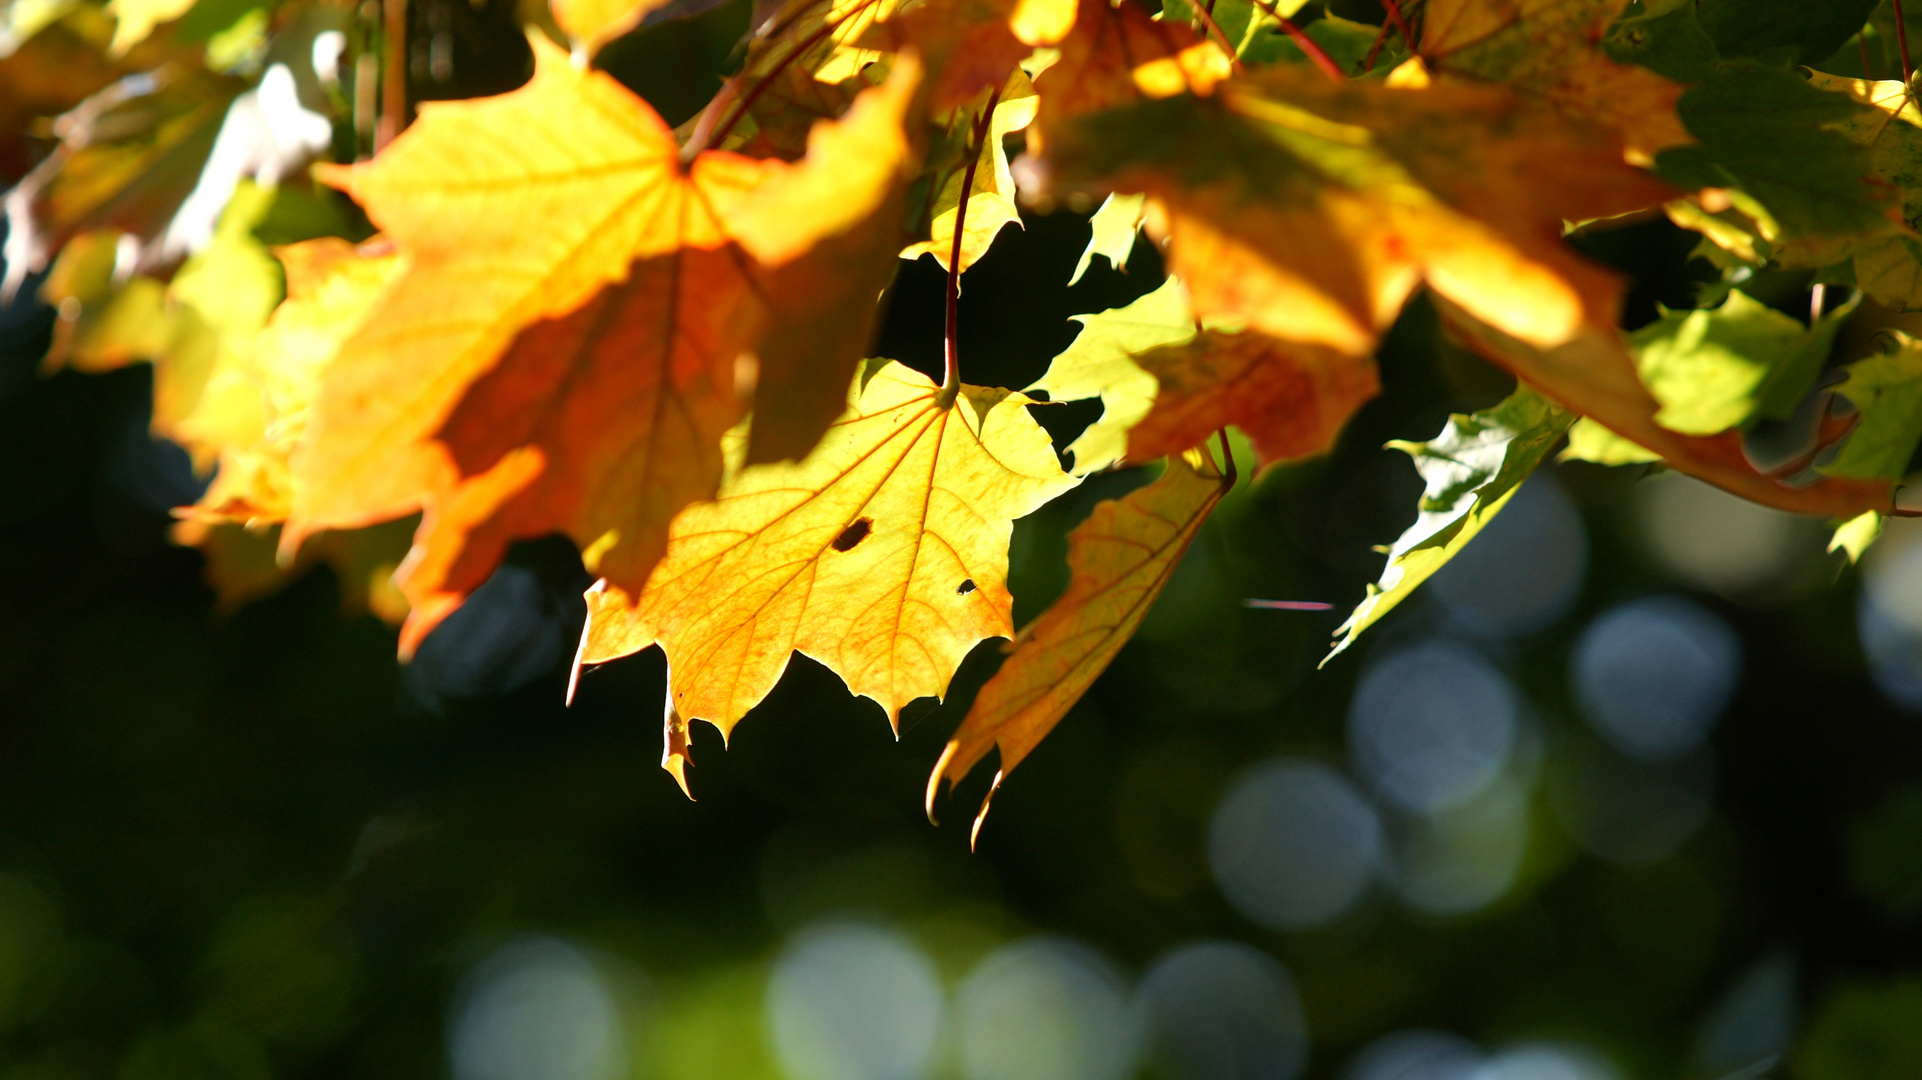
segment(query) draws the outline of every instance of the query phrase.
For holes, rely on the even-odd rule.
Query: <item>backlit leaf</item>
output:
[[[1196,332],[1195,318],[1184,286],[1171,276],[1159,288],[1120,308],[1072,318],[1082,326],[1072,344],[1051,362],[1047,372],[1028,389],[1045,392],[1053,402],[1100,397],[1104,412],[1067,448],[1074,456],[1075,472],[1085,475],[1123,461],[1128,455],[1127,433],[1151,410],[1157,386],[1155,378],[1130,358],[1159,346],[1177,344],[1192,339]]]
[[[957,783],[995,746],[1000,753],[995,789],[1061,720],[1121,651],[1161,592],[1203,524],[1231,483],[1204,449],[1171,456],[1161,478],[1116,500],[1103,501],[1068,537],[1071,580],[1065,592],[1018,635],[999,671],[984,685],[929,778],[927,800],[930,818],[940,782]]]
[[[1020,226],[1020,217],[1004,141],[1009,134],[1027,127],[1033,121],[1037,100],[1027,76],[1018,70],[1013,73],[991,117],[973,173],[959,262],[963,272],[985,255],[995,237],[1008,224]],[[904,247],[901,257],[911,259],[930,253],[944,270],[949,266],[961,187],[969,178],[965,160],[948,171],[929,205],[929,239]]]
[[[1211,432],[1231,423],[1249,436],[1263,465],[1326,453],[1356,409],[1380,392],[1374,360],[1319,346],[1279,341],[1258,333],[1206,329],[1187,342],[1156,347],[1132,359],[1158,383],[1150,412],[1128,431],[1128,458],[1140,462],[1201,442]]]
[[[932,382],[900,364],[878,362],[850,397],[849,410],[808,458],[800,463],[750,466],[731,472],[715,502],[692,505],[675,518],[666,555],[637,598],[609,584],[589,595],[590,621],[580,659],[590,663],[623,656],[658,642],[667,653],[674,706],[686,720],[706,719],[726,733],[770,691],[797,649],[839,673],[853,693],[879,701],[892,721],[916,697],[944,695],[955,668],[976,642],[1013,633],[1006,577],[1011,523],[1077,482],[1061,471],[1046,434],[1029,416],[1022,395],[968,387],[948,406]]]
[[[1847,379],[1835,389],[1861,412],[1860,419],[1835,461],[1816,468],[1829,476],[1898,479],[1904,476],[1922,438],[1922,345],[1904,335],[1895,334],[1890,348],[1877,355],[1846,366]]]
[[[1741,431],[1730,430],[1711,435],[1683,435],[1654,421],[1660,406],[1639,379],[1634,358],[1618,331],[1612,328],[1589,328],[1568,343],[1551,349],[1537,349],[1480,322],[1440,297],[1435,303],[1447,326],[1486,358],[1506,368],[1548,396],[1598,422],[1634,444],[1656,454],[1677,469],[1756,502],[1792,512],[1849,518],[1866,509],[1891,510],[1894,490],[1886,480],[1796,477],[1795,482],[1758,471],[1749,459]]]
[[[282,522],[291,511],[293,483],[288,464],[290,455],[302,436],[324,372],[337,356],[341,342],[359,326],[377,298],[401,269],[399,257],[377,242],[366,253],[341,239],[325,238],[279,248],[274,254],[285,273],[286,299],[274,310],[253,344],[251,372],[262,401],[264,423],[255,442],[226,448],[215,479],[194,510],[196,519],[261,524]]]
[[[1596,130],[1574,125],[1499,88],[1454,86],[1404,91],[1362,81],[1334,85],[1312,70],[1284,66],[1221,85],[1209,99],[1187,96],[1118,107],[1068,123],[1049,137],[1046,161],[1050,180],[1062,186],[1146,192],[1150,197],[1149,229],[1168,240],[1171,270],[1182,277],[1203,317],[1231,317],[1274,337],[1366,354],[1420,280],[1519,338],[1546,345],[1570,340],[1587,322],[1612,323],[1620,288],[1616,278],[1570,253],[1560,240],[1563,222],[1615,215],[1657,204],[1670,194],[1664,186],[1622,162],[1619,143]]]
[[[1144,197],[1137,194],[1110,194],[1091,217],[1091,237],[1069,281],[1071,286],[1079,281],[1090,267],[1095,256],[1106,257],[1114,270],[1124,271],[1145,217]]]
[[[1826,359],[1842,321],[1853,311],[1853,304],[1828,314],[1812,328],[1734,289],[1719,308],[1689,311],[1663,310],[1660,318],[1629,336],[1641,379],[1661,406],[1654,420],[1669,430],[1687,434],[1709,435],[1742,425],[1755,416],[1784,420],[1813,384]]]
[[[817,124],[799,163],[707,151],[683,169],[673,135],[646,104],[603,74],[576,69],[556,49],[537,43],[535,80],[502,97],[423,107],[421,119],[372,163],[328,174],[356,197],[397,246],[406,267],[330,370],[295,461],[295,503],[284,545],[320,527],[350,527],[426,507],[420,542],[402,577],[416,607],[405,638],[410,645],[484,578],[509,540],[563,531],[599,555],[604,575],[637,590],[663,547],[666,525],[681,504],[711,493],[719,475],[719,435],[738,419],[749,387],[772,405],[755,426],[749,457],[803,454],[835,415],[823,387],[853,371],[899,241],[899,193],[908,156],[903,124],[918,73],[903,59],[887,83],[864,94],[840,121]]]
[[[1426,485],[1416,522],[1390,547],[1387,564],[1377,584],[1369,585],[1367,595],[1335,633],[1342,635],[1329,658],[1347,649],[1361,633],[1383,617],[1462,549],[1502,508],[1576,418],[1523,384],[1500,404],[1471,415],[1455,414],[1436,438],[1421,443],[1397,442],[1389,445],[1409,454]]]

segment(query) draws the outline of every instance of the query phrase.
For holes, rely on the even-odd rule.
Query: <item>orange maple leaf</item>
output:
[[[1419,54],[1436,73],[1499,82],[1544,99],[1568,115],[1602,125],[1621,134],[1632,161],[1646,165],[1659,150],[1693,141],[1674,109],[1685,87],[1649,70],[1610,59],[1599,47],[1604,31],[1623,6],[1620,0],[1432,0],[1424,6]]]
[[[1405,91],[1359,81],[1332,85],[1311,69],[1284,66],[1224,83],[1208,98],[1186,96],[1103,110],[1051,131],[1041,172],[1055,185],[1148,193],[1148,228],[1169,242],[1171,269],[1187,282],[1198,314],[1236,320],[1278,338],[1366,354],[1420,281],[1517,337],[1546,347],[1572,339],[1586,323],[1612,325],[1622,288],[1616,276],[1574,255],[1561,241],[1563,222],[1611,216],[1659,204],[1674,193],[1665,185],[1622,161],[1619,141],[1496,87],[1445,86]]]
[[[398,246],[407,267],[329,370],[305,438],[294,455],[294,505],[282,543],[290,551],[312,529],[361,525],[426,507],[428,515],[402,578],[416,609],[403,640],[410,647],[490,571],[508,540],[563,531],[600,558],[609,577],[637,589],[658,556],[674,509],[714,490],[720,433],[739,418],[749,389],[779,402],[754,433],[777,456],[803,453],[834,413],[794,387],[826,380],[843,385],[864,344],[876,297],[898,249],[898,197],[910,156],[903,125],[919,75],[912,57],[901,58],[887,84],[864,93],[841,121],[817,124],[797,164],[708,151],[683,168],[674,136],[649,106],[604,74],[574,68],[558,50],[535,40],[536,76],[525,88],[495,98],[427,106],[416,124],[372,162],[325,174],[355,197]]]

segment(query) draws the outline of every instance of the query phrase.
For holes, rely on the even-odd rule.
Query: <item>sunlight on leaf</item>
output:
[[[780,401],[754,435],[778,456],[803,453],[834,415],[821,386],[844,381],[857,359],[898,240],[898,199],[908,152],[902,123],[919,75],[912,61],[898,61],[887,84],[862,94],[841,120],[816,124],[799,163],[707,151],[683,171],[673,135],[646,104],[604,74],[576,69],[557,50],[536,41],[537,75],[526,87],[500,97],[428,106],[412,128],[370,163],[327,175],[358,198],[404,256],[403,270],[368,321],[343,344],[294,459],[294,504],[283,546],[320,527],[351,527],[426,507],[420,542],[402,577],[416,607],[405,640],[411,646],[489,573],[510,540],[563,531],[598,554],[604,575],[637,590],[661,552],[674,510],[712,492],[720,474],[719,437],[742,415],[744,394]]]
[[[850,397],[849,410],[810,457],[799,463],[751,466],[732,471],[714,502],[694,504],[675,518],[666,554],[637,598],[611,585],[589,597],[590,619],[580,659],[587,664],[612,659],[658,643],[667,652],[675,707],[688,721],[707,720],[726,733],[771,690],[796,650],[838,672],[853,693],[878,701],[894,723],[904,705],[918,697],[943,695],[963,656],[983,638],[1012,635],[1006,556],[1013,522],[1078,482],[1061,471],[1047,435],[1029,415],[1023,395],[968,387],[946,408],[934,383],[900,364],[876,361]],[[741,450],[738,435],[731,443],[735,462]]]
[[[1369,585],[1367,595],[1335,633],[1342,635],[1327,659],[1347,649],[1362,632],[1382,618],[1459,552],[1502,508],[1576,418],[1523,384],[1504,402],[1472,415],[1455,414],[1436,438],[1421,443],[1397,442],[1389,445],[1409,454],[1426,485],[1416,522],[1389,549],[1388,562],[1377,584]]]

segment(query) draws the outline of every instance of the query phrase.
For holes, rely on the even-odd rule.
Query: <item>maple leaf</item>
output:
[[[1012,74],[989,119],[972,172],[965,161],[957,163],[933,189],[935,193],[929,208],[929,239],[905,247],[900,255],[907,260],[930,254],[944,270],[949,269],[961,190],[966,184],[970,191],[960,253],[959,269],[963,272],[985,255],[996,236],[1009,224],[1020,226],[1020,214],[1015,202],[1016,191],[1005,148],[1005,137],[1028,126],[1035,115],[1037,97],[1026,75],[1017,70]]]
[[[1900,81],[1872,81],[1841,78],[1814,72],[1808,80],[1816,88],[1841,95],[1870,108],[1855,113],[1833,130],[1869,152],[1869,162],[1878,175],[1893,184],[1901,196],[1901,217],[1909,228],[1902,233],[1858,244],[1848,262],[1852,282],[1881,303],[1906,310],[1922,305],[1922,239],[1914,232],[1922,220],[1922,114]]]
[[[1710,435],[1746,424],[1753,418],[1786,419],[1816,381],[1841,325],[1855,309],[1853,302],[1829,313],[1810,328],[1734,289],[1719,308],[1685,311],[1661,309],[1660,318],[1629,335],[1641,380],[1661,407],[1653,419],[1664,428],[1685,434]]]
[[[930,820],[940,782],[959,783],[994,746],[1000,748],[999,769],[976,819],[972,835],[977,836],[993,795],[1005,778],[1063,718],[1119,653],[1169,580],[1207,517],[1233,483],[1203,449],[1170,456],[1163,476],[1119,499],[1104,501],[1068,536],[1071,579],[1066,591],[1013,640],[1008,658],[980,691],[930,776],[926,800]]]
[[[1058,43],[1059,56],[1034,82],[1040,99],[1028,139],[1030,151],[1044,150],[1058,126],[1083,115],[1151,98],[1164,98],[1188,92],[1207,94],[1230,73],[1230,58],[1216,45],[1179,23],[1156,21],[1131,2],[1112,7],[1106,0],[1080,0],[1071,32]]]
[[[1091,266],[1093,258],[1098,255],[1105,257],[1115,271],[1124,271],[1145,217],[1145,200],[1143,196],[1111,193],[1090,218],[1091,238],[1069,280],[1069,286],[1076,284]]]
[[[285,274],[285,299],[273,310],[252,346],[248,373],[262,400],[263,422],[254,441],[224,448],[218,473],[191,513],[195,519],[259,525],[284,521],[293,507],[293,482],[288,463],[290,455],[305,432],[308,416],[326,368],[333,362],[344,339],[358,328],[376,299],[401,269],[399,256],[378,240],[360,247],[331,236],[281,247],[272,252]]]
[[[668,656],[673,707],[687,720],[706,719],[726,733],[771,690],[796,650],[838,672],[853,693],[879,702],[893,723],[909,700],[942,695],[965,653],[984,638],[1012,635],[1006,556],[1013,522],[1078,482],[1060,469],[1046,434],[1027,413],[1027,397],[964,385],[952,400],[927,378],[895,362],[873,362],[850,396],[848,411],[811,455],[799,463],[750,466],[733,470],[714,502],[694,504],[675,518],[666,555],[637,597],[608,584],[591,592],[581,662],[606,661],[659,643]]]
[[[1351,646],[1360,634],[1388,613],[1463,548],[1497,514],[1575,420],[1574,416],[1522,383],[1504,402],[1471,415],[1454,414],[1438,436],[1425,442],[1393,442],[1388,445],[1409,454],[1426,485],[1416,522],[1391,545],[1382,575],[1336,632],[1341,637],[1323,664]]]
[[[1785,267],[1817,268],[1849,255],[1863,243],[1902,232],[1897,191],[1875,175],[1871,150],[1857,141],[1862,131],[1878,129],[1887,119],[1872,107],[1822,89],[1792,73],[1749,62],[1722,64],[1710,77],[1688,89],[1677,110],[1698,143],[1665,151],[1658,162],[1659,173],[1684,187],[1707,190],[1692,201],[1670,204],[1670,217],[1751,262],[1775,260]]]
[[[1549,349],[1537,349],[1482,323],[1439,296],[1435,302],[1446,324],[1468,345],[1562,404],[1600,423],[1619,437],[1660,457],[1673,467],[1753,501],[1793,512],[1850,518],[1867,509],[1888,512],[1893,506],[1893,488],[1889,481],[1838,477],[1798,478],[1795,484],[1757,470],[1748,457],[1742,432],[1732,429],[1706,436],[1674,432],[1655,421],[1661,406],[1640,380],[1635,358],[1614,328],[1588,328],[1568,343]]]
[[[802,454],[837,412],[820,382],[841,383],[863,349],[876,298],[899,248],[898,199],[909,152],[902,124],[919,74],[912,60],[898,59],[889,82],[862,95],[841,121],[816,125],[798,164],[705,151],[683,170],[673,135],[647,105],[604,74],[576,69],[554,48],[535,41],[536,76],[525,88],[495,98],[424,106],[420,120],[371,163],[325,174],[355,196],[398,247],[406,267],[330,368],[294,463],[295,505],[282,541],[289,549],[314,528],[355,526],[427,507],[420,542],[402,577],[416,609],[403,640],[411,645],[488,573],[510,539],[562,531],[598,555],[603,574],[637,590],[661,551],[673,510],[714,490],[720,434],[739,417],[747,388],[775,406],[759,410],[749,458]]]
[[[1431,0],[1424,6],[1419,54],[1435,72],[1503,83],[1546,100],[1569,115],[1619,132],[1632,159],[1646,165],[1662,149],[1692,141],[1674,109],[1684,87],[1647,69],[1612,59],[1599,48],[1604,32],[1623,6],[1621,0]]]
[[[1070,122],[1050,134],[1042,169],[1050,183],[1071,188],[1105,188],[1149,194],[1149,231],[1167,240],[1171,270],[1186,282],[1198,314],[1233,319],[1273,337],[1365,355],[1421,280],[1506,332],[1543,346],[1571,340],[1587,323],[1612,324],[1620,290],[1617,278],[1569,252],[1561,241],[1562,222],[1611,216],[1662,203],[1672,192],[1622,161],[1618,141],[1495,87],[1444,86],[1405,91],[1359,81],[1335,85],[1309,69],[1282,67],[1223,83],[1209,98],[1186,96],[1117,107]]]
[[[1071,446],[1078,472],[1086,473],[1121,461],[1146,462],[1196,445],[1217,429],[1232,423],[1249,435],[1263,464],[1302,458],[1327,451],[1352,412],[1380,390],[1373,361],[1326,348],[1288,343],[1218,322],[1198,324],[1184,287],[1172,276],[1161,287],[1125,307],[1078,318],[1084,329],[1031,389],[1045,391],[1053,401],[1100,396],[1105,411]]]
[[[1818,471],[1831,476],[1899,479],[1905,475],[1922,435],[1922,345],[1905,335],[1891,331],[1891,347],[1874,356],[1846,366],[1847,378],[1835,390],[1860,412],[1860,419],[1832,462],[1815,466]]]

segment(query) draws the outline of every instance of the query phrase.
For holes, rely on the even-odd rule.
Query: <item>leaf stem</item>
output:
[[[1232,72],[1238,75],[1244,73],[1235,44],[1228,37],[1213,17],[1209,7],[1191,3],[1192,9],[1203,25],[1206,32],[1213,36],[1228,56]]]
[[[382,7],[383,19],[384,57],[380,114],[375,127],[374,149],[376,154],[395,138],[406,125],[408,97],[406,51],[407,23],[407,0],[384,0]]]
[[[1417,50],[1412,31],[1402,13],[1398,0],[1382,0],[1389,21],[1399,30],[1407,50],[1412,54]]]
[[[1226,427],[1217,428],[1217,436],[1223,460],[1223,490],[1232,489],[1238,478],[1236,464],[1226,432]]]
[[[944,409],[952,405],[958,394],[960,385],[958,346],[958,297],[966,214],[982,150],[992,128],[992,119],[1002,88],[996,86],[975,125],[968,151],[968,161],[959,194],[949,259],[945,299],[944,352],[944,378],[936,403]]]
[[[1865,80],[1875,81],[1873,68],[1864,30],[1857,35],[1861,61]]]
[[[1280,27],[1310,59],[1331,79],[1338,82],[1345,81],[1347,76],[1338,63],[1297,25],[1291,20],[1280,14],[1277,7],[1269,0],[1254,0],[1256,5],[1277,21]]]

